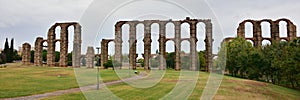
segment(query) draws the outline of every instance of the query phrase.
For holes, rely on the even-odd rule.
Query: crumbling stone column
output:
[[[130,22],[129,24],[130,26],[130,28],[129,32],[130,30],[129,37],[129,48],[130,46],[129,55],[129,61],[131,68],[135,70],[136,68],[136,44],[137,40],[136,39],[136,23],[134,22]]]
[[[143,39],[144,43],[144,68],[145,70],[149,70],[150,64],[150,60],[149,62],[151,55],[151,41],[152,43],[151,36],[151,22],[149,21],[145,21],[144,26],[144,41]]]
[[[297,38],[296,28],[295,24],[294,26],[293,23],[289,22],[287,22],[287,30],[288,40],[290,41],[293,40],[296,36]]]
[[[279,30],[279,24],[277,23],[273,23],[271,24],[270,22],[271,26],[271,38],[272,38],[270,42],[274,43],[276,41],[280,41]]]
[[[55,27],[57,26],[54,26],[50,28],[48,32],[48,36],[47,41],[48,45],[47,52],[47,65],[50,66],[55,66],[55,41],[56,43],[55,36],[56,36],[55,31]]]
[[[101,67],[104,67],[104,63],[107,63],[105,61],[105,57],[108,57],[106,56],[105,55],[106,48],[105,41],[106,40],[102,39],[101,44]]]
[[[181,23],[180,21],[176,21],[174,22],[175,28],[175,70],[181,70],[181,60],[180,56],[181,46]]]
[[[60,55],[59,66],[62,67],[67,67],[68,65],[68,57],[67,59],[68,53],[68,26],[67,24],[63,24],[61,25],[60,42]]]
[[[89,47],[87,48],[86,59],[86,64],[87,68],[94,68],[94,61],[95,57],[94,48],[93,47]]]
[[[158,39],[159,43],[159,58],[160,56],[159,60],[160,58],[159,62],[160,64],[159,69],[162,70],[166,69],[166,60],[165,62],[166,58],[165,60],[166,50],[165,51],[166,47],[166,26],[167,22],[166,22],[160,21],[162,22],[159,22],[160,29],[159,34],[159,41]]]
[[[108,43],[114,40],[110,40],[102,39],[101,44],[101,66],[104,67],[104,62],[105,64],[108,60]]]
[[[195,71],[196,70],[197,70],[198,59],[198,55],[196,50],[197,36],[196,38],[197,27],[196,29],[197,25],[196,27],[197,22],[193,21],[191,21],[190,24],[190,51],[191,55],[190,53],[191,59],[191,70]]]
[[[34,50],[35,48],[34,57],[34,65],[37,66],[42,66],[43,62],[42,63],[42,58],[43,44],[43,38],[42,37],[38,37],[37,39],[36,37],[35,45]]]
[[[254,22],[253,25],[253,30],[254,44],[255,47],[261,47],[262,43],[261,27],[260,23],[256,22]]]
[[[75,68],[79,68],[80,66],[81,50],[81,42],[82,44],[81,35],[81,25],[79,25],[78,23],[74,25],[74,37],[73,44],[72,59],[72,66]]]
[[[245,38],[245,23],[240,23],[237,30],[237,36],[243,38]]]
[[[121,67],[122,65],[122,41],[123,43],[122,38],[122,25],[126,22],[119,21],[121,22],[117,22],[117,24],[115,26],[115,51],[114,60],[120,63],[121,63]]]
[[[206,47],[206,70],[209,71],[210,71],[209,68],[212,67],[212,41],[213,43],[212,34],[212,24],[210,20],[209,20],[205,23],[206,27],[205,26],[206,30],[206,37],[205,41]]]
[[[22,46],[22,61],[24,65],[30,65],[31,63],[30,64],[31,52],[31,45],[28,43],[24,43]]]

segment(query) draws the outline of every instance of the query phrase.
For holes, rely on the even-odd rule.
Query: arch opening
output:
[[[175,38],[175,25],[172,23],[170,22],[166,24],[166,38]]]
[[[253,24],[251,22],[247,22],[243,25],[245,25],[245,37],[248,38],[253,38],[253,33],[254,35],[253,30]]]
[[[181,32],[180,35],[181,33],[181,38],[190,38],[190,25],[187,23],[182,23],[181,26]]]

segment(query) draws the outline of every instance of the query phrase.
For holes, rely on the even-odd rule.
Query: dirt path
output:
[[[1,100],[33,100],[45,98],[53,96],[57,96],[65,94],[73,93],[89,90],[96,89],[97,85],[92,85],[88,86],[84,86],[80,88],[75,88],[63,90],[60,90],[46,93],[33,95],[20,97],[10,98],[6,98],[0,99]],[[119,81],[115,81],[99,84],[99,88],[101,88],[108,85],[118,84],[124,82],[121,80],[117,80]],[[136,77],[135,77],[124,79],[124,81],[131,81],[141,79],[144,77],[138,76]]]

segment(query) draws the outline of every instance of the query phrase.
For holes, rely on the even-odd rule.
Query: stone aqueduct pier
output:
[[[149,61],[151,57],[151,25],[155,23],[159,24],[159,50],[160,64],[159,69],[166,69],[166,64],[164,60],[166,56],[166,41],[170,40],[174,41],[175,47],[175,69],[180,71],[181,67],[181,60],[180,56],[181,46],[181,41],[186,40],[190,41],[190,49],[191,65],[190,70],[197,70],[198,56],[196,49],[196,43],[198,40],[196,36],[197,32],[197,23],[204,23],[206,32],[205,33],[206,60],[206,69],[208,72],[210,66],[212,66],[212,41],[213,43],[212,34],[212,24],[210,19],[191,19],[188,17],[183,20],[174,21],[170,20],[155,20],[133,21],[120,21],[115,24],[115,39],[103,39],[101,43],[101,64],[102,64],[108,61],[108,43],[112,41],[115,42],[115,51],[114,60],[118,62],[122,62],[122,42],[123,44],[122,35],[129,35],[129,43],[130,47],[129,54],[129,63],[132,69],[136,69],[136,60],[137,56],[136,51],[136,41],[137,43],[136,34],[136,28],[138,24],[144,24],[144,40],[143,38],[144,46],[144,70],[148,70],[150,66],[150,62]],[[190,26],[190,38],[181,38],[181,25],[184,23],[188,23]],[[173,23],[175,27],[175,38],[166,38],[166,24]],[[129,34],[122,34],[122,26],[126,24],[130,26],[129,30]]]
[[[55,66],[55,44],[56,42],[60,42],[60,55],[59,66],[62,67],[67,67],[68,63],[67,57],[68,53],[68,44],[69,40],[68,38],[69,34],[68,29],[71,25],[72,26],[74,27],[74,39],[73,44],[72,59],[72,63],[73,67],[80,67],[81,47],[81,26],[79,23],[75,22],[72,22],[68,23],[56,23],[52,26],[51,27],[48,32],[48,36],[47,39],[43,39],[42,37],[37,37],[35,43],[34,63],[35,65],[40,66],[43,64],[42,61],[42,53],[43,47],[47,47],[47,65],[50,66]],[[60,27],[61,28],[60,35],[60,39],[56,39],[56,35],[55,31],[56,27]],[[45,42],[47,42],[47,46],[43,46],[44,41]]]

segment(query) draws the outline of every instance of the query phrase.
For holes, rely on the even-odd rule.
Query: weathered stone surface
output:
[[[86,64],[87,68],[94,68],[94,60],[95,62],[94,58],[95,60],[95,55],[94,48],[93,47],[89,47],[87,48],[86,59]]]
[[[238,28],[237,29],[237,36],[243,38],[244,38],[253,42],[255,48],[256,47],[261,47],[262,45],[262,41],[265,40],[269,40],[272,44],[272,42],[279,41],[283,40],[290,41],[295,38],[297,37],[296,34],[296,25],[295,25],[288,19],[282,18],[284,19],[279,19],[274,21],[270,19],[256,20],[245,20],[239,24]],[[262,36],[261,25],[262,22],[266,22],[270,24],[270,30],[271,28],[270,36],[271,36],[270,38]],[[283,21],[287,23],[287,37],[280,37],[279,32],[279,24],[282,20]],[[251,23],[253,26],[253,37],[249,38],[246,38],[245,35],[245,25],[247,22]],[[224,40],[231,40],[228,38]]]
[[[28,43],[24,43],[22,46],[22,61],[24,65],[30,65],[31,51],[31,45]]]
[[[208,71],[210,66],[212,66],[212,45],[213,41],[212,36],[212,24],[210,19],[190,19],[188,16],[186,19],[177,21],[167,20],[155,20],[133,21],[120,21],[115,24],[115,40],[114,38],[115,46],[115,52],[114,59],[119,62],[122,62],[122,26],[125,24],[129,24],[130,28],[129,39],[130,49],[129,56],[129,60],[131,68],[134,69],[136,68],[136,57],[137,59],[136,50],[136,26],[141,23],[144,24],[144,40],[143,38],[144,46],[144,55],[143,53],[144,61],[144,69],[146,70],[150,69],[149,62],[150,57],[151,59],[151,25],[154,23],[158,23],[160,28],[159,33],[159,49],[160,59],[159,63],[160,63],[159,69],[166,69],[166,65],[165,61],[166,53],[165,49],[166,43],[169,39],[170,40],[174,41],[175,45],[175,69],[180,71],[181,67],[181,60],[180,56],[181,46],[181,42],[184,40],[188,40],[190,43],[191,70],[198,70],[197,66],[198,62],[198,57],[196,49],[196,43],[198,40],[196,37],[197,35],[196,31],[197,27],[197,23],[203,22],[206,26],[205,39],[206,53],[206,64],[207,62],[206,70]],[[165,29],[167,23],[173,23],[175,27],[175,38],[170,39],[172,38],[167,39],[165,36],[166,36]],[[188,39],[185,39],[181,38],[181,25],[182,23],[186,23],[190,24],[190,36],[192,36]],[[101,45],[101,56],[102,54],[101,62],[106,62],[107,52],[107,43],[102,40]]]
[[[59,66],[62,67],[66,67],[68,66],[68,62],[67,58],[68,54],[68,41],[69,43],[68,35],[69,37],[68,29],[70,26],[74,26],[74,39],[73,43],[72,60],[72,65],[75,69],[76,68],[80,67],[81,49],[81,26],[76,22],[72,22],[68,23],[56,23],[52,26],[50,28],[48,31],[48,36],[46,40],[43,40],[43,38],[39,37],[36,39],[35,44],[35,52],[34,56],[35,58],[34,63],[37,67],[38,66],[42,65],[42,55],[43,43],[46,42],[47,42],[47,65],[50,66],[55,66],[55,43],[59,41],[60,43],[60,55]],[[60,35],[60,39],[56,39],[56,35],[55,31],[56,27],[61,27]]]

